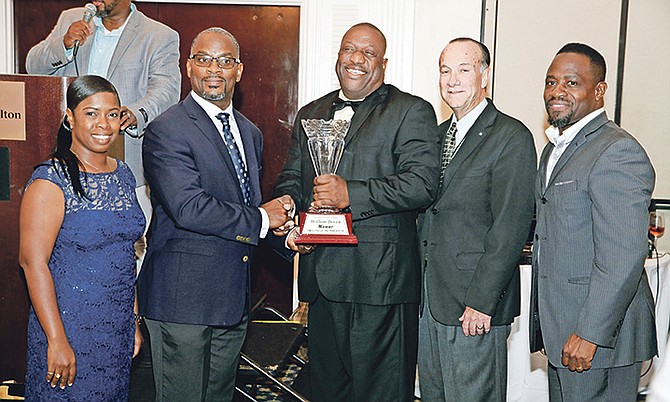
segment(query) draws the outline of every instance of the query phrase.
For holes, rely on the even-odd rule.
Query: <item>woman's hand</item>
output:
[[[76,358],[74,352],[67,339],[49,341],[47,353],[47,366],[46,381],[50,383],[51,387],[55,388],[60,383],[60,388],[64,389],[66,385],[72,386],[74,382],[76,374]]]
[[[135,320],[135,329],[136,327],[134,338],[134,348],[132,357],[135,358],[139,353],[144,341],[141,331],[140,324],[141,326],[141,321],[139,320]]]

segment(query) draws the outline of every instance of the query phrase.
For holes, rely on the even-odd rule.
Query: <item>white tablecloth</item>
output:
[[[518,401],[537,402],[548,401],[547,368],[547,361],[545,356],[538,352],[529,354],[529,340],[528,327],[531,278],[531,267],[527,265],[521,265],[521,287],[522,291],[521,304],[521,315],[514,321],[508,341],[508,401],[514,402]],[[654,369],[658,368],[665,355],[665,346],[667,342],[670,317],[670,273],[668,269],[670,262],[670,255],[666,254],[659,258],[660,284],[657,296],[657,286],[658,280],[656,259],[648,259],[645,264],[651,289],[656,301],[656,313],[657,337],[659,348],[659,356],[654,358],[653,366],[640,382],[641,387],[647,386],[654,374]],[[648,363],[643,366],[643,372],[647,369]]]

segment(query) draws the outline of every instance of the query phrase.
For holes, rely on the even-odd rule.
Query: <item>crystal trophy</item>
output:
[[[339,165],[344,149],[344,140],[350,125],[350,121],[345,120],[302,119],[301,123],[308,138],[308,146],[312,163],[317,175],[335,174]],[[335,207],[312,207],[305,212],[300,212],[300,234],[296,240],[296,244],[331,244],[338,245],[358,243],[356,236],[352,232],[352,217],[350,212],[345,212]]]

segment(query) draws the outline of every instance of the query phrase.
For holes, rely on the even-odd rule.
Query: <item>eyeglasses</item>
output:
[[[233,58],[225,56],[213,57],[208,55],[198,54],[193,55],[189,55],[189,59],[193,60],[196,66],[204,67],[208,67],[211,65],[212,61],[216,61],[218,65],[221,69],[232,69],[236,64],[240,64],[241,60],[237,58]]]

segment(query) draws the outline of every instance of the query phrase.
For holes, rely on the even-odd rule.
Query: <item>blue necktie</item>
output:
[[[216,116],[223,124],[223,139],[235,169],[240,188],[242,192],[244,202],[246,205],[250,205],[251,199],[249,181],[246,167],[242,159],[240,151],[235,142],[231,132],[229,121],[229,114],[222,112]]]

